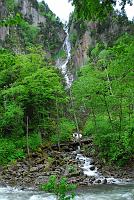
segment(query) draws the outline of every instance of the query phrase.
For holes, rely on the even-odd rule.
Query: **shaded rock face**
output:
[[[26,24],[24,25],[19,25],[7,27],[0,27],[0,47],[8,48],[13,50],[16,54],[17,53],[25,52],[26,47],[28,42],[30,41],[33,45],[39,45],[43,46],[44,49],[47,54],[50,57],[54,55],[58,52],[62,45],[66,36],[66,34],[63,28],[63,24],[59,21],[56,19],[55,15],[51,12],[49,8],[47,7],[47,11],[45,11],[45,5],[48,6],[44,2],[43,6],[44,4],[44,13],[41,13],[39,5],[37,1],[38,0],[14,0],[14,7],[12,11],[10,11],[5,0],[1,0],[3,1],[0,1],[0,19],[7,19],[10,15],[10,17],[16,13],[20,13],[25,21],[25,22],[29,24],[29,28],[27,28],[25,28]],[[32,39],[32,34],[36,34],[34,33],[37,32],[37,35]],[[26,38],[27,35],[31,35],[31,38],[29,39]],[[33,28],[33,32],[30,33],[31,32]],[[48,11],[48,16],[47,14]]]
[[[4,0],[3,0],[1,1],[0,2],[0,19],[1,19],[7,16],[7,11]],[[0,40],[3,41],[4,41],[7,34],[9,34],[9,27],[0,27]]]
[[[25,18],[34,25],[37,26],[38,26],[39,23],[43,23],[45,26],[46,22],[46,18],[40,15],[38,11],[38,4],[36,0],[32,1],[28,0],[18,0],[19,9],[23,16]]]
[[[6,35],[9,35],[9,27],[0,27],[0,39],[1,41],[5,41]],[[1,46],[1,45],[0,44],[0,46]]]
[[[79,22],[72,18],[70,22],[69,35],[70,33],[70,40],[72,48],[72,55],[69,67],[68,67],[71,73],[72,72],[74,76],[75,79],[77,72],[77,71],[80,67],[86,64],[87,64],[90,54],[91,50],[94,48],[97,43],[101,43],[105,46],[111,45],[117,38],[126,32],[130,33],[134,33],[134,25],[133,23],[128,21],[127,17],[122,17],[115,14],[112,15],[114,16],[109,17],[106,21],[99,23],[100,22],[79,21]]]
[[[5,16],[7,15],[7,10],[6,9],[4,0],[1,0],[0,3],[0,19]]]

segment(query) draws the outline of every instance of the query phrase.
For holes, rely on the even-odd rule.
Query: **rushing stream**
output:
[[[84,187],[77,189],[76,194],[75,200],[134,200],[134,183],[128,183],[123,180],[114,179],[114,177],[110,177],[110,178],[107,177],[106,179],[108,184],[97,185],[92,185]],[[37,191],[30,189],[23,190],[15,188],[7,187],[0,187],[0,200],[56,200],[56,198],[54,195],[43,192]],[[78,160],[79,167],[84,170],[83,171],[86,176],[91,176],[95,177],[95,181],[98,179],[102,181],[106,178],[101,174],[98,170],[96,166],[94,166],[93,158],[88,158],[84,156],[80,153],[80,147],[76,155],[76,159]],[[71,86],[73,79],[68,76],[67,71],[67,65],[69,61],[70,57],[71,46],[70,46],[68,34],[64,44],[66,47],[67,53],[67,57],[64,63],[60,66],[59,67],[65,77],[68,89]]]
[[[81,188],[77,193],[76,197],[74,198],[77,200],[134,200],[134,184],[128,184],[127,181],[129,180],[117,179],[113,178],[115,177],[109,177],[105,178],[98,170],[96,166],[94,166],[94,163],[92,158],[88,158],[84,156],[80,153],[80,148],[79,148],[77,153],[76,158],[78,161],[79,166],[83,171],[83,173],[87,176],[91,177],[91,176],[95,177],[94,182],[92,183],[96,184],[98,180],[104,183],[105,179],[108,184],[104,185],[98,185],[90,186],[85,188]],[[67,31],[67,36],[64,43],[63,48],[66,49],[67,55],[65,62],[60,65],[59,66],[60,69],[65,78],[67,86],[67,88],[70,88],[73,81],[72,77],[68,75],[67,70],[67,65],[71,57],[71,47],[69,39],[69,35]],[[44,196],[47,194],[37,194],[39,195],[34,194],[30,199],[32,200],[41,199],[47,199],[51,200],[52,199],[56,199],[52,196],[47,196],[49,197]]]
[[[81,188],[76,192],[76,195],[75,200],[134,200],[134,184],[130,184],[128,185],[103,185],[93,186]],[[48,194],[44,192],[39,192],[31,190],[21,190],[13,188],[8,187],[6,188],[0,188],[0,200],[56,200],[56,197],[50,194]]]

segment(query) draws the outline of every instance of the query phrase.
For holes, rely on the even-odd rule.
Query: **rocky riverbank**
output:
[[[133,167],[124,169],[110,168],[103,164],[96,158],[92,161],[92,165],[90,170],[94,170],[96,165],[98,169],[99,173],[103,175],[103,179],[93,176],[88,176],[84,175],[83,171],[80,164],[80,161],[76,159],[77,151],[74,151],[73,147],[76,148],[75,145],[71,146],[64,145],[60,151],[58,150],[56,146],[53,148],[44,147],[40,148],[35,152],[31,153],[28,157],[22,160],[12,163],[12,165],[7,166],[0,169],[0,180],[1,184],[15,186],[24,187],[31,187],[38,188],[42,184],[48,181],[50,175],[55,175],[59,178],[63,176],[67,177],[69,183],[75,183],[79,185],[103,184],[107,183],[108,178],[113,177],[117,178],[134,179],[134,171],[132,171]],[[84,155],[84,150],[81,151]],[[83,148],[84,149],[84,145]]]

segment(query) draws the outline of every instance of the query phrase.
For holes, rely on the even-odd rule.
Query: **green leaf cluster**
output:
[[[12,138],[16,137],[16,141],[26,136],[27,122],[27,118],[28,116],[28,121],[29,139],[28,143],[30,149],[35,149],[37,145],[41,142],[39,137],[37,137],[36,133],[39,133],[40,137],[43,133],[48,139],[53,134],[57,133],[57,107],[59,118],[63,110],[64,105],[67,101],[66,95],[59,72],[55,67],[50,66],[46,62],[45,54],[41,47],[28,48],[29,49],[27,54],[20,54],[16,55],[12,53],[2,49],[0,56],[0,136],[3,138]],[[12,150],[11,153],[17,148],[11,145]],[[21,148],[26,147],[26,141],[24,147],[22,143]],[[11,150],[6,150],[4,151],[8,152]]]
[[[41,188],[46,191],[49,192],[50,192],[56,195],[57,199],[58,200],[69,200],[74,199],[75,195],[76,194],[72,193],[69,196],[68,192],[73,191],[76,189],[76,185],[72,184],[68,184],[67,181],[67,179],[63,177],[60,181],[58,181],[56,176],[50,176],[48,183],[42,185]]]
[[[108,16],[112,11],[113,13],[113,8],[117,3],[119,1],[115,0],[101,0],[103,1],[97,0],[71,0],[73,5],[75,6],[75,14],[77,17],[78,18],[89,20],[102,20]],[[121,0],[120,4],[121,6],[122,12],[125,13],[124,8],[127,3],[131,5],[132,4],[132,0]]]
[[[72,139],[72,134],[75,129],[75,125],[74,122],[64,117],[65,118],[61,118],[58,123],[58,129],[57,134],[51,136],[51,142],[54,143],[69,141]]]
[[[13,16],[8,16],[6,19],[2,19],[0,22],[0,27],[6,26],[4,27],[10,26],[14,26],[20,24],[23,20],[20,14],[18,12],[17,14]]]
[[[133,86],[134,82],[133,78],[134,60],[134,39],[133,35],[125,34],[116,41],[112,47],[105,48],[101,45],[97,45],[91,52],[90,60],[88,65],[82,68],[79,73],[79,78],[73,83],[72,91],[76,109],[79,117],[79,124],[81,120],[86,122],[82,126],[85,135],[93,136],[95,145],[96,145],[96,150],[101,157],[105,158],[107,162],[114,162],[120,165],[126,163],[127,160],[133,158],[134,150],[134,112],[133,108],[134,98],[134,88]]]

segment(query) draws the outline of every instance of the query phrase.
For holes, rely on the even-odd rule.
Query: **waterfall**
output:
[[[89,158],[85,156],[81,153],[81,149],[79,145],[78,148],[75,152],[73,152],[71,153],[76,155],[76,159],[78,162],[79,167],[83,170],[84,175],[86,175],[88,177],[94,177],[94,179],[93,184],[100,183],[119,184],[126,181],[122,180],[124,179],[119,179],[112,177],[106,177],[104,176],[99,172],[97,167],[96,167],[94,162],[92,158],[91,157]],[[66,58],[62,64],[58,61],[57,67],[58,65],[58,67],[61,71],[64,77],[66,82],[67,88],[68,90],[71,86],[73,81],[73,75],[71,75],[68,71],[67,66],[71,57],[71,45],[69,39],[69,34],[67,29],[66,32],[67,35],[62,48],[65,50],[66,50]],[[78,132],[77,135],[79,135]],[[70,95],[71,97],[71,92]]]
[[[66,55],[67,53],[66,59],[63,63],[58,65],[58,68],[62,70],[61,71],[65,79],[67,86],[67,88],[70,88],[73,81],[73,75],[69,74],[67,70],[67,66],[71,57],[71,45],[69,39],[69,34],[67,29],[66,32],[67,35],[62,48],[66,50]]]

